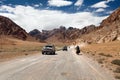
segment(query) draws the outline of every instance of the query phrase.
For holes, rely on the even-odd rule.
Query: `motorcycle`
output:
[[[76,54],[79,55],[80,51],[80,49],[78,45],[76,48]]]

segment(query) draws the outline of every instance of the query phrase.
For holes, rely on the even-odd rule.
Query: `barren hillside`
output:
[[[28,38],[32,38],[26,31],[15,23],[13,21],[6,17],[2,16],[0,16],[0,35],[7,36],[16,38],[24,40],[27,40]],[[1,36],[1,37],[2,37],[3,36]]]
[[[97,43],[111,42],[112,41],[120,40],[120,8],[119,8],[115,10],[109,17],[102,21],[100,26],[96,28],[98,29],[97,30],[93,31],[88,34],[84,36],[83,35],[81,39],[85,42],[96,43]]]

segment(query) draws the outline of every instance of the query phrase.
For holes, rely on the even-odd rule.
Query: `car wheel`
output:
[[[53,52],[53,55],[55,55],[55,52]]]
[[[52,55],[53,55],[53,52],[49,53]]]
[[[44,52],[41,53],[44,55]]]

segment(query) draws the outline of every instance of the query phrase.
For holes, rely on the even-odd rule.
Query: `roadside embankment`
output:
[[[82,50],[84,54],[88,55],[88,57],[91,57],[99,63],[100,63],[102,67],[108,68],[114,75],[116,79],[120,80],[120,44],[119,46],[120,42],[120,41],[116,41],[114,42],[105,43],[97,44],[90,44],[83,47],[81,47],[81,51]]]

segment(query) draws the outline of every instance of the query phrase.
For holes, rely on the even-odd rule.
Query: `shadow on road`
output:
[[[46,55],[59,55],[56,53],[54,54],[43,54]]]

